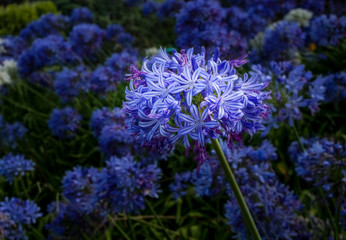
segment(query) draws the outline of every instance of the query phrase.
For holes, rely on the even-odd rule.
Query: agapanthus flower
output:
[[[21,37],[27,41],[29,41],[36,38],[43,38],[48,36],[49,35],[53,34],[57,35],[61,33],[60,32],[68,27],[68,17],[60,15],[56,15],[51,13],[39,17],[41,18],[30,23],[27,27],[22,30],[21,31],[19,35]]]
[[[0,159],[0,176],[6,177],[5,178],[5,180],[12,184],[14,179],[19,176],[24,176],[26,172],[34,170],[35,164],[32,160],[25,159],[24,155],[18,154],[19,155],[14,155],[10,152],[9,154]]]
[[[99,52],[102,44],[105,37],[106,32],[95,24],[90,24],[82,23],[84,24],[75,25],[70,33],[69,37],[69,41],[71,44],[72,48],[77,55],[83,58],[87,57],[92,59]]]
[[[51,131],[53,136],[56,136],[62,139],[71,139],[76,135],[76,131],[77,131],[80,125],[80,123],[82,119],[81,115],[74,109],[71,107],[66,107],[62,109],[54,109],[50,116],[50,118],[48,121],[48,125]]]
[[[37,39],[33,42],[32,46],[22,53],[18,60],[18,69],[21,77],[25,78],[34,72],[42,69],[47,66],[71,63],[76,59],[72,53],[71,47],[69,43],[65,42],[63,37],[59,35],[49,35],[48,37],[41,39]]]
[[[261,61],[265,60],[270,61],[286,61],[294,59],[297,51],[304,46],[305,42],[306,34],[302,30],[297,22],[285,21],[284,20],[273,24],[272,26],[267,27],[264,33],[262,51],[262,55]]]
[[[293,126],[294,120],[298,120],[302,118],[302,113],[301,108],[308,107],[311,111],[311,115],[319,111],[319,106],[324,100],[325,88],[324,83],[324,79],[319,78],[319,77],[314,80],[311,72],[305,70],[305,65],[295,65],[291,62],[271,62],[269,69],[258,65],[253,66],[253,71],[259,74],[260,81],[267,81],[271,78],[271,86],[273,90],[272,94],[274,97],[272,103],[275,111],[269,112],[269,118],[266,119],[268,128],[274,126],[274,123],[280,123],[284,121],[288,121],[289,125]],[[270,131],[267,128],[265,132]]]
[[[145,207],[145,197],[152,197],[157,198],[160,191],[158,182],[161,177],[161,171],[155,164],[145,165],[134,161],[132,156],[128,156],[122,158],[112,157],[106,162],[107,167],[101,170],[99,174],[96,175],[94,179],[95,201],[102,205],[108,206],[109,210],[115,213],[124,212],[129,213],[133,212],[137,213]]]
[[[158,9],[157,14],[159,18],[161,20],[165,18],[171,18],[175,17],[175,16],[184,5],[184,1],[180,0],[166,0],[162,2]]]
[[[339,101],[342,99],[346,98],[346,72],[340,72],[338,73],[330,74],[326,76],[322,77],[323,84],[326,89],[325,94],[325,100],[326,102]]]
[[[68,204],[83,214],[87,214],[91,213],[94,209],[95,205],[92,201],[93,196],[94,192],[92,185],[92,178],[98,173],[98,169],[94,168],[84,168],[80,166],[76,166],[73,170],[66,172],[64,177],[62,180],[62,195],[68,202]]]
[[[19,36],[5,36],[7,37],[2,37],[0,40],[0,62],[5,61],[3,60],[13,59],[17,60],[21,53],[26,49],[28,44],[24,39]]]
[[[310,23],[309,36],[311,41],[319,46],[337,46],[342,39],[345,38],[346,26],[346,17],[343,16],[339,18],[335,15],[323,15],[313,18]]]
[[[156,12],[159,6],[159,3],[155,1],[149,1],[145,3],[142,6],[142,11],[144,15],[147,15],[152,14]]]
[[[72,12],[70,18],[70,22],[74,25],[82,23],[89,23],[93,22],[93,14],[88,8],[84,7],[79,7],[81,8],[75,8]]]
[[[133,68],[129,89],[126,90],[126,100],[123,105],[125,111],[128,115],[130,123],[129,130],[140,138],[144,137],[148,142],[155,136],[162,136],[170,138],[173,143],[181,139],[188,148],[191,140],[198,141],[202,148],[208,139],[232,133],[240,135],[244,132],[252,134],[263,128],[261,123],[267,110],[263,101],[268,97],[268,93],[261,91],[268,83],[257,82],[256,75],[250,77],[246,74],[241,77],[229,62],[218,58],[218,50],[216,50],[212,58],[206,61],[204,49],[201,54],[194,55],[192,47],[187,52],[183,51],[180,53],[174,52],[172,57],[162,50],[159,55],[149,67],[146,59],[140,71]]]
[[[42,213],[40,212],[40,208],[34,202],[30,200],[22,200],[18,198],[10,198],[6,197],[4,201],[0,202],[0,215],[6,217],[7,224],[4,229],[5,235],[5,239],[16,240],[26,240],[29,238],[24,234],[26,234],[25,225],[30,225],[35,223],[37,218],[41,217]],[[0,227],[5,220],[0,219]]]
[[[0,117],[0,145],[10,148],[15,149],[17,146],[17,142],[18,140],[22,140],[24,136],[27,131],[27,129],[22,123],[18,122],[11,123],[5,122],[1,114]]]
[[[302,139],[301,142],[305,148],[303,151],[297,141],[292,143],[289,148],[291,159],[296,165],[295,167],[297,174],[307,181],[312,183],[316,188],[322,188],[328,197],[333,197],[336,195],[344,196],[346,189],[344,184],[342,184],[343,179],[343,175],[342,171],[345,171],[346,167],[345,158],[346,160],[345,148],[341,144],[325,139],[308,139],[306,140]]]
[[[55,91],[60,98],[64,103],[71,101],[81,93],[88,91],[90,87],[90,83],[89,81],[91,73],[87,71],[82,64],[74,69],[64,69],[60,72],[56,74],[56,77],[54,83],[54,87]]]
[[[188,188],[189,187],[188,183],[191,183],[192,179],[192,173],[188,171],[187,172],[177,173],[176,172],[174,176],[174,180],[169,186],[170,190],[173,194],[173,198],[176,199],[177,199],[185,195],[186,195],[186,191]]]

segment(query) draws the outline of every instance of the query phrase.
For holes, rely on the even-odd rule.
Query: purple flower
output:
[[[183,51],[180,53],[174,52],[171,58],[162,49],[159,56],[155,58],[149,69],[147,60],[145,61],[139,75],[136,70],[131,78],[130,89],[126,90],[126,101],[123,108],[130,118],[129,130],[140,138],[144,138],[149,141],[156,136],[169,137],[173,143],[181,139],[188,148],[190,139],[198,141],[203,147],[207,139],[225,135],[234,132],[238,134],[245,132],[252,134],[261,128],[262,117],[268,111],[262,101],[269,96],[261,91],[267,83],[258,82],[255,76],[249,78],[245,73],[243,79],[239,76],[229,61],[223,61],[218,58],[220,52],[216,51],[211,59],[206,61],[204,52],[194,55],[192,47],[187,52]]]

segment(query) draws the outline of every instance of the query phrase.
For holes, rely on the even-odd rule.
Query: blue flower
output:
[[[132,157],[128,156],[122,158],[112,157],[106,162],[107,167],[101,170],[99,174],[95,176],[94,184],[95,192],[95,201],[102,205],[108,206],[109,210],[115,213],[122,212],[130,213],[133,212],[137,213],[145,207],[145,198],[146,196],[157,198],[160,191],[158,183],[161,177],[161,171],[155,164],[147,165],[143,165],[140,163],[134,161]]]
[[[17,148],[17,141],[23,139],[26,132],[27,132],[27,128],[21,123],[19,122],[15,122],[11,124],[4,121],[2,115],[0,115],[0,145],[10,148],[14,149]]]
[[[47,37],[47,36],[52,34],[57,35],[59,35],[61,31],[62,31],[68,27],[68,17],[60,15],[55,15],[51,13],[41,16],[41,18],[30,23],[26,28],[22,29],[19,35],[19,36],[27,41],[29,41],[36,38],[42,38]]]
[[[342,184],[342,173],[346,168],[344,151],[345,151],[343,146],[337,143],[335,143],[326,139],[308,139],[306,140],[302,139],[301,141],[306,150],[300,148],[297,142],[293,142],[289,148],[291,159],[296,165],[295,167],[297,174],[305,180],[312,183],[317,188],[323,188],[327,196],[331,198],[345,191],[345,188]]]
[[[130,89],[126,90],[126,101],[123,105],[125,111],[129,117],[129,131],[140,138],[144,138],[149,141],[156,136],[169,137],[173,143],[182,139],[187,148],[191,139],[199,142],[203,148],[207,139],[228,134],[233,131],[239,134],[245,132],[252,134],[263,128],[261,124],[262,118],[267,111],[266,106],[263,102],[269,96],[261,91],[268,83],[258,82],[256,76],[249,77],[245,73],[243,79],[239,76],[229,61],[223,61],[218,58],[219,54],[218,49],[210,60],[205,61],[205,50],[200,54],[193,55],[193,49],[189,49],[187,52],[183,51],[181,53],[173,52],[173,57],[168,56],[162,49],[159,56],[155,58],[149,70],[148,61],[144,61],[141,71],[135,70],[130,78]]]
[[[64,41],[63,37],[58,35],[49,35],[48,37],[41,39],[37,39],[33,42],[32,46],[22,53],[18,60],[18,68],[20,75],[24,78],[28,76],[32,73],[36,71],[40,70],[47,66],[71,63],[75,61],[70,45]]]
[[[95,206],[92,201],[94,191],[92,187],[92,180],[94,176],[98,173],[98,170],[94,168],[82,168],[81,166],[77,166],[71,171],[67,171],[62,181],[62,189],[63,187],[62,195],[68,202],[69,205],[72,206],[79,211],[85,214],[89,214],[94,210]]]
[[[340,40],[344,38],[344,36],[346,29],[346,17],[344,16],[339,18],[334,15],[321,15],[321,16],[313,18],[310,23],[309,34],[311,41],[319,46],[336,46],[339,44]]]
[[[0,229],[4,223],[5,227],[5,238],[12,240],[22,239],[27,240],[26,232],[23,225],[30,225],[35,223],[37,218],[42,217],[42,212],[41,214],[40,209],[33,201],[27,200],[23,201],[23,200],[16,198],[10,198],[6,197],[4,201],[0,202],[0,218]]]
[[[192,180],[192,173],[190,172],[183,172],[181,173],[175,173],[174,177],[174,181],[169,186],[170,190],[173,194],[173,199],[177,200],[177,199],[182,197],[182,196],[186,195],[186,191],[188,188],[187,182],[188,183],[190,183]]]
[[[5,180],[12,184],[14,179],[19,176],[24,176],[26,172],[30,171],[34,171],[35,163],[30,160],[25,159],[24,155],[18,154],[20,155],[14,155],[10,153],[1,159],[0,160],[0,176],[6,177],[5,178]]]
[[[75,25],[70,33],[69,37],[69,41],[71,45],[74,52],[79,56],[83,58],[87,57],[88,58],[94,58],[97,53],[99,52],[105,36],[105,31],[94,24],[88,24],[82,23],[84,24]]]
[[[81,65],[74,69],[64,69],[60,72],[56,74],[56,77],[54,83],[54,87],[55,91],[60,98],[64,103],[71,101],[81,93],[89,91],[90,85],[89,79],[91,74],[86,70],[84,66]]]
[[[70,22],[74,25],[82,23],[89,23],[93,22],[93,14],[88,8],[84,7],[79,7],[81,8],[75,8],[72,12],[70,18]]]
[[[77,114],[79,113],[71,107],[66,107],[62,109],[54,109],[50,116],[50,118],[48,121],[48,125],[51,131],[53,136],[56,136],[62,139],[71,139],[76,135],[76,131],[78,130],[80,123],[82,119],[81,115]]]

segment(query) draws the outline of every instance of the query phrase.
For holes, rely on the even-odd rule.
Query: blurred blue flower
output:
[[[341,193],[341,198],[346,191],[345,184],[342,184],[343,178],[342,171],[345,171],[346,167],[346,158],[344,146],[340,145],[339,143],[335,143],[326,139],[308,139],[306,140],[302,139],[302,143],[305,148],[303,151],[296,141],[292,143],[289,148],[289,152],[291,159],[296,165],[295,167],[297,174],[305,180],[312,183],[315,187],[323,189],[327,196],[331,198]]]
[[[0,202],[0,215],[3,217],[0,217],[0,229],[3,224],[5,225],[4,231],[5,235],[5,239],[16,240],[20,239],[26,240],[29,238],[25,235],[26,233],[24,225],[30,225],[35,223],[37,218],[42,217],[42,212],[41,214],[40,209],[33,201],[27,200],[23,201],[23,200],[16,198],[10,198],[6,197],[4,201]]]
[[[106,32],[95,24],[90,24],[82,23],[84,24],[75,25],[69,35],[69,41],[71,44],[73,51],[79,56],[83,58],[94,58],[100,50],[105,37]]]
[[[22,29],[19,35],[19,36],[27,41],[34,40],[32,39],[38,38],[42,38],[46,37],[51,34],[58,35],[70,25],[68,24],[69,20],[67,16],[57,15],[50,13],[40,17],[40,19],[34,21],[29,24],[26,28]]]
[[[147,165],[143,165],[139,162],[135,162],[131,156],[120,158],[112,157],[106,162],[107,167],[103,169],[95,176],[94,181],[95,197],[94,201],[104,206],[108,206],[109,210],[115,213],[121,212],[132,213],[132,212],[137,213],[145,207],[145,199],[147,196],[157,198],[160,191],[158,182],[161,177],[161,171],[155,164]]]
[[[335,15],[322,15],[312,19],[310,25],[309,32],[309,36],[312,42],[320,46],[336,46],[339,44],[340,40],[344,39],[346,30],[346,15],[339,18]]]
[[[88,8],[84,7],[79,7],[81,8],[75,8],[72,12],[70,17],[70,21],[72,25],[76,25],[82,23],[92,23],[93,21],[93,14]]]
[[[61,72],[57,73],[54,83],[54,87],[55,91],[62,101],[64,103],[71,101],[81,93],[89,91],[90,85],[89,79],[91,74],[87,71],[82,64],[74,69],[70,69],[64,68]]]
[[[79,115],[77,111],[71,107],[66,107],[62,109],[54,109],[52,112],[48,121],[48,126],[52,133],[52,135],[62,139],[70,139],[74,138],[79,127],[82,119],[81,115]]]
[[[17,142],[18,140],[22,140],[24,136],[27,131],[27,129],[23,124],[19,122],[15,122],[11,124],[4,121],[4,120],[1,114],[0,115],[0,145],[10,148],[15,149],[17,148]]]
[[[19,176],[24,176],[26,172],[30,171],[34,171],[35,163],[30,160],[26,159],[25,159],[24,155],[18,154],[19,155],[14,155],[10,152],[9,154],[0,159],[0,176],[6,177],[5,178],[5,180],[12,184],[14,179]]]

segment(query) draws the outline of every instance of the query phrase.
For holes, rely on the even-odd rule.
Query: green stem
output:
[[[321,187],[320,186],[319,191],[320,192],[322,199],[322,201],[325,205],[327,212],[328,217],[332,226],[332,227],[334,234],[334,239],[337,240],[339,239],[338,235],[339,235],[338,231],[338,227],[336,225],[332,214],[330,208],[329,209],[328,203],[325,197],[325,195]]]
[[[300,137],[296,128],[294,124],[292,125],[294,126],[292,126],[296,136],[299,144],[303,152],[305,152],[305,148],[303,144],[300,139]]]
[[[240,207],[244,221],[252,235],[254,240],[261,240],[261,238],[257,229],[254,221],[248,208],[244,198],[243,197],[239,187],[228,163],[221,147],[218,140],[216,139],[211,139],[213,147],[217,154],[220,164],[224,171],[226,177],[235,196]]]
[[[156,213],[150,203],[146,198],[145,200],[147,204],[154,216],[156,220],[162,228],[164,232],[164,233],[168,239],[172,239],[171,235],[169,235],[167,231],[160,218],[159,219]]]

